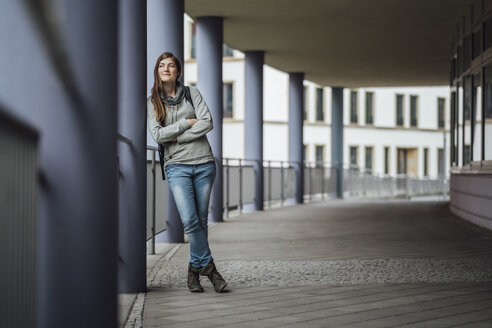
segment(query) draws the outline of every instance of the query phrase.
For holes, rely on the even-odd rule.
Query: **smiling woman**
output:
[[[227,284],[216,269],[208,243],[208,211],[211,191],[216,173],[215,160],[208,142],[206,135],[213,127],[211,114],[199,91],[196,87],[186,87],[178,80],[182,71],[181,63],[172,53],[166,52],[158,57],[154,70],[154,83],[151,96],[147,100],[147,113],[149,129],[155,141],[159,144],[163,145],[164,151],[165,173],[168,179],[168,184],[174,197],[184,228],[190,243],[190,259],[188,269],[188,287],[191,292],[202,292],[203,288],[200,283],[199,276],[204,275],[208,277],[212,283],[216,292],[222,292]]]

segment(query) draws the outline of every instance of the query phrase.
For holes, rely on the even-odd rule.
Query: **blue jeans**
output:
[[[190,262],[193,267],[200,268],[208,264],[212,259],[212,257],[208,242],[208,210],[211,191],[216,172],[215,162],[209,162],[195,165],[177,164],[170,164],[165,168],[168,184],[173,194],[184,228],[185,233],[188,237],[190,245]]]

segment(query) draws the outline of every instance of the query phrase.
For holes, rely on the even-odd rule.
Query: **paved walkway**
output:
[[[376,202],[354,201],[332,201],[299,206],[294,206],[241,216],[210,227],[210,244],[219,270],[229,282],[229,293],[216,294],[208,281],[202,281],[206,292],[199,294],[189,293],[186,288],[186,274],[189,250],[188,244],[174,245],[160,245],[161,255],[149,259],[149,292],[137,296],[127,326],[157,327],[405,327],[492,327],[492,234],[453,216],[449,211],[446,203],[434,202],[380,201]]]

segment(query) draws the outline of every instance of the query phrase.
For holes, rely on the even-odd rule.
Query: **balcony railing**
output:
[[[448,179],[444,178],[432,179],[428,178],[420,179],[410,177],[406,175],[388,176],[374,175],[367,171],[356,167],[345,167],[343,174],[345,198],[408,198],[416,196],[448,194]],[[254,165],[259,161],[248,159],[224,158],[222,163],[223,175],[223,192],[224,214],[226,218],[234,214],[241,214],[245,205],[254,203]],[[151,241],[151,253],[155,252],[155,235],[166,229],[165,204],[167,189],[167,182],[162,180],[158,161],[156,161],[157,147],[148,146],[149,157],[147,175],[147,239]],[[294,202],[296,185],[296,173],[290,161],[263,161],[264,189],[264,202],[265,208],[279,207]],[[304,166],[304,201],[309,202],[322,200],[336,197],[336,169],[327,163],[312,163],[306,162]]]
[[[35,130],[14,118],[4,114],[0,107],[0,251],[0,284],[2,292],[0,307],[1,322],[0,327],[33,327],[36,323],[36,309],[37,245],[38,224],[37,219],[37,192],[39,187],[38,170],[38,134]]]

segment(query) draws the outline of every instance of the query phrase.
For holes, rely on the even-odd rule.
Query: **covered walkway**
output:
[[[208,281],[204,281],[205,293],[193,294],[187,291],[185,278],[189,251],[188,244],[159,244],[159,254],[148,258],[148,292],[135,295],[120,295],[130,301],[121,307],[121,320],[129,327],[142,326],[189,327],[210,327],[223,326],[246,327],[434,327],[491,327],[492,321],[492,233],[455,217],[444,202],[377,201],[330,201],[253,213],[233,218],[224,223],[217,223],[210,228],[211,247],[220,271],[229,282],[229,293],[216,294]]]

